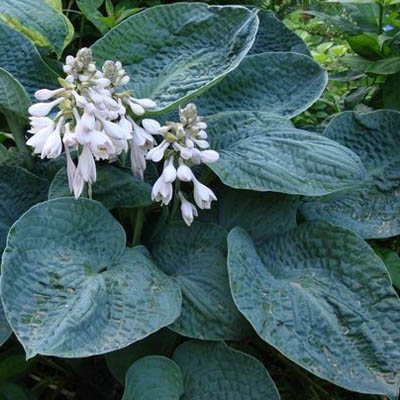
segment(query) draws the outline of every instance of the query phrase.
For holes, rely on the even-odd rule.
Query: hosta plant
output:
[[[125,385],[122,400],[163,399],[279,399],[282,382],[274,384],[275,368],[267,354],[275,354],[306,377],[314,376],[350,391],[396,399],[400,380],[400,304],[387,269],[366,240],[387,238],[400,234],[399,203],[400,156],[397,148],[400,137],[400,112],[385,110],[364,114],[349,112],[334,117],[323,134],[296,129],[291,119],[311,106],[323,92],[328,76],[311,57],[303,42],[270,13],[251,7],[180,3],[153,7],[130,16],[90,46],[70,55],[63,50],[71,38],[70,23],[51,2],[40,1],[40,12],[27,21],[19,0],[12,0],[15,12],[0,22],[0,107],[18,151],[3,146],[0,173],[2,207],[0,211],[1,283],[0,341],[4,344],[13,332],[30,359],[39,356],[78,358],[104,355],[112,374]],[[53,51],[61,58],[62,66],[55,72],[43,53]],[[39,23],[45,16],[56,24]]]

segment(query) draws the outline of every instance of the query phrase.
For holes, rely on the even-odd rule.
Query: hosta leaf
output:
[[[53,355],[63,357],[83,357],[117,350],[145,337],[174,321],[180,313],[181,295],[179,287],[155,266],[145,247],[125,248],[125,231],[100,203],[85,199],[62,198],[45,202],[31,208],[11,228],[2,264],[1,292],[7,318],[13,330],[23,345],[29,358],[36,354]]]
[[[102,203],[106,208],[110,209],[118,207],[137,207],[150,205],[152,203],[151,196],[151,185],[143,181],[138,180],[134,178],[129,170],[123,170],[110,165],[97,165],[97,181],[92,185],[93,195],[93,199]],[[68,181],[66,168],[62,168],[57,174],[52,182],[49,191],[49,199],[72,196],[68,186]]]
[[[302,39],[289,29],[271,12],[259,9],[258,16],[260,22],[259,27],[255,41],[249,53],[250,54],[257,54],[267,52],[288,51],[310,55],[310,53],[306,45]]]
[[[293,117],[307,109],[320,97],[327,83],[327,73],[311,58],[302,54],[287,52],[281,52],[258,54],[246,57],[239,67],[214,87],[209,90],[196,100],[196,104],[205,116],[222,111],[234,110],[253,111],[259,111],[276,114],[288,117]]]
[[[211,343],[213,342],[187,341],[178,347],[174,354],[173,359],[180,367],[183,374],[185,391],[180,400],[202,400],[209,399],[222,400],[226,399],[233,400],[242,400],[246,399],[257,400],[279,400],[279,394],[274,383],[262,363],[253,357],[229,347],[223,342]]]
[[[179,400],[183,392],[183,380],[182,373],[179,367],[175,362],[168,358],[159,356],[149,356],[140,359],[131,366],[128,371],[126,377],[124,394],[122,400],[152,400],[156,399],[169,400]]]
[[[233,302],[229,287],[226,264],[226,241],[227,231],[215,225],[196,222],[191,227],[181,224],[171,224],[152,239],[151,248],[152,255],[160,268],[169,275],[173,276],[181,288],[183,296],[181,316],[172,324],[171,329],[185,336],[209,340],[228,339],[233,340],[242,338],[250,331],[247,323],[237,310]]]
[[[238,65],[252,46],[258,27],[258,19],[255,12],[251,12],[243,7],[233,6],[219,7],[199,3],[191,4],[178,3],[150,8],[125,20],[92,46],[94,56],[98,63],[109,59],[120,60],[132,78],[127,88],[134,89],[136,97],[153,99],[157,104],[155,111],[169,109],[199,94],[215,83]]]
[[[56,88],[58,85],[57,78],[57,74],[46,65],[35,47],[29,40],[20,33],[12,29],[6,25],[0,22],[0,67],[6,70],[22,84],[33,100],[33,95],[36,90],[43,88]]]
[[[355,188],[327,197],[306,199],[301,208],[302,213],[309,219],[322,219],[337,225],[349,228],[365,238],[384,238],[400,234],[400,216],[398,212],[400,205],[400,155],[397,149],[400,136],[399,128],[400,124],[400,113],[395,111],[381,110],[365,114],[359,114],[352,112],[345,112],[333,119],[326,129],[325,136],[337,141],[353,150],[362,159],[367,171],[367,178]]]
[[[400,259],[399,255],[395,252],[389,249],[381,247],[374,247],[374,250],[383,261],[384,262],[390,276],[392,280],[393,285],[400,289]]]
[[[6,244],[7,235],[10,227],[19,217],[33,205],[46,199],[47,191],[47,182],[41,179],[20,167],[14,167],[3,165],[0,168],[0,252],[2,252]]]
[[[0,20],[21,33],[31,40],[34,44],[40,47],[47,47],[53,49],[60,57],[64,48],[72,39],[74,32],[73,27],[68,18],[44,0],[0,0]]]
[[[105,357],[107,365],[114,377],[124,385],[126,373],[132,364],[139,359],[146,356],[155,355],[170,357],[180,340],[180,336],[168,328],[164,328],[159,331],[123,349],[109,353]]]
[[[28,109],[31,103],[29,98],[25,90],[19,82],[10,74],[2,68],[0,68],[0,112],[8,115],[15,118],[15,116],[22,118],[27,118],[28,113]]]
[[[364,178],[364,168],[358,156],[350,150],[334,141],[319,135],[291,128],[272,130],[252,130],[252,125],[245,128],[226,125],[222,119],[211,128],[223,136],[237,138],[249,136],[248,132],[252,132],[249,137],[233,141],[227,140],[221,141],[221,147],[217,148],[220,154],[220,160],[208,166],[216,173],[224,184],[237,189],[246,189],[260,191],[268,191],[315,196],[329,193],[353,186]]]
[[[350,231],[319,222],[301,225],[287,234],[270,239],[256,249],[248,234],[240,228],[233,229],[228,236],[228,267],[232,292],[236,304],[252,325],[260,337],[280,351],[287,357],[312,373],[347,389],[357,392],[383,394],[394,396],[398,389],[400,374],[398,367],[400,360],[400,303],[382,262],[363,240]]]
[[[4,310],[1,301],[0,302],[0,347],[9,338],[12,332],[10,327],[4,314]]]

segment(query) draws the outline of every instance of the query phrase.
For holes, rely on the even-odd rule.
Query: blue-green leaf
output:
[[[132,78],[127,88],[135,90],[135,97],[153,99],[157,104],[155,111],[170,109],[177,105],[190,99],[214,84],[228,73],[237,67],[252,46],[258,27],[258,19],[255,11],[251,12],[247,8],[236,6],[210,6],[199,3],[190,4],[184,3],[152,7],[127,19],[112,30],[92,46],[95,59],[100,63],[108,59],[120,60]]]
[[[173,361],[165,357],[157,356],[150,356],[139,359],[129,369],[126,376],[124,394],[122,400],[152,400],[156,399],[163,400],[179,400],[184,391],[183,386],[183,378],[182,373],[178,365]]]
[[[7,340],[10,336],[12,332],[4,314],[4,311],[2,303],[0,301],[0,346],[7,341]]]
[[[273,238],[256,248],[248,234],[240,228],[233,229],[228,236],[228,266],[231,288],[235,303],[250,322],[260,337],[287,357],[312,373],[347,389],[363,393],[382,394],[394,397],[398,393],[400,356],[400,303],[383,263],[363,240],[350,231],[319,222],[301,225],[284,235]]]
[[[223,342],[211,343],[213,342],[187,341],[178,347],[174,354],[173,359],[180,367],[183,374],[185,391],[180,400],[201,400],[210,399],[221,400],[225,399],[234,400],[279,400],[280,397],[274,383],[262,363],[251,356],[229,347]]]
[[[360,156],[367,170],[366,179],[354,188],[326,197],[306,199],[301,208],[302,213],[310,220],[325,220],[334,224],[348,228],[356,232],[365,238],[384,238],[400,234],[400,197],[399,193],[400,183],[400,154],[398,150],[398,145],[400,138],[400,113],[395,111],[381,110],[370,113],[362,114],[351,112],[345,112],[334,118],[325,130],[325,136],[337,141],[351,149]]]
[[[158,266],[169,275],[173,276],[181,288],[183,296],[182,313],[170,328],[183,335],[189,337],[210,340],[217,340],[222,339],[237,340],[242,338],[249,333],[249,327],[247,323],[237,310],[233,302],[229,287],[226,263],[226,241],[227,231],[215,225],[196,222],[189,227],[183,224],[171,224],[151,240],[151,252]]]
[[[239,67],[219,83],[194,101],[204,115],[208,115],[223,111],[233,110],[252,111],[258,111],[285,116],[291,118],[307,109],[320,97],[327,83],[327,73],[311,58],[302,54],[287,52],[269,52],[246,57]]]
[[[125,233],[122,227],[99,202],[83,199],[62,198],[45,202],[31,208],[11,228],[2,262],[1,292],[6,316],[13,330],[25,349],[28,359],[36,354],[53,355],[63,357],[81,357],[104,353],[119,349],[145,337],[174,321],[180,315],[181,295],[178,285],[155,266],[147,250],[143,246],[125,248]]]

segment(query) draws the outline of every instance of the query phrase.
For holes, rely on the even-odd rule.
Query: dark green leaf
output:
[[[174,321],[180,315],[181,295],[178,285],[155,266],[147,250],[142,246],[125,248],[125,231],[99,202],[83,199],[62,198],[45,202],[33,207],[16,222],[11,229],[3,259],[1,286],[5,312],[12,328],[24,347],[29,359],[37,354],[52,355],[63,357],[81,357],[104,353],[120,349],[147,336]]]
[[[249,327],[234,305],[229,287],[226,264],[226,241],[227,231],[215,225],[196,222],[191,227],[181,224],[174,224],[170,225],[160,232],[151,242],[151,252],[158,266],[169,275],[173,276],[181,288],[183,294],[182,315],[169,327],[184,336],[209,340],[217,340],[221,339],[238,340],[249,334]]]
[[[237,67],[251,47],[255,37],[258,25],[258,19],[255,12],[251,12],[244,7],[230,6],[223,7],[209,6],[199,3],[189,4],[177,3],[175,4],[153,7],[128,18],[92,46],[95,58],[99,64],[107,59],[120,60],[132,78],[127,88],[134,89],[136,97],[153,99],[157,104],[155,111],[164,111],[190,99],[214,84],[228,73]]]
[[[156,399],[163,400],[179,400],[184,391],[183,386],[183,378],[182,373],[178,365],[173,361],[165,357],[157,356],[150,356],[139,359],[129,369],[126,376],[125,389],[122,400],[152,400]]]
[[[374,247],[375,252],[379,255],[385,264],[393,283],[393,285],[400,289],[400,258],[398,254],[391,250],[386,248],[380,247]]]
[[[213,342],[187,341],[178,347],[174,354],[173,359],[179,366],[183,373],[185,391],[180,400],[200,400],[211,399],[220,400],[224,399],[235,400],[280,400],[279,394],[274,383],[262,363],[253,357],[229,347],[223,342],[211,343]]]
[[[385,108],[391,109],[395,110],[400,111],[400,95],[399,91],[400,83],[400,73],[388,76],[386,81],[383,87],[383,100]]]
[[[363,57],[369,60],[377,60],[381,58],[381,51],[380,46],[378,41],[378,37],[376,34],[366,33],[356,35],[347,37],[347,41],[354,52]]]
[[[398,392],[400,353],[400,304],[383,263],[363,240],[350,231],[318,222],[301,225],[287,234],[270,239],[256,249],[249,235],[240,228],[233,229],[228,238],[228,267],[232,292],[236,304],[252,325],[260,337],[293,361],[314,374],[335,384],[356,392],[382,394],[394,397]]]
[[[239,67],[219,83],[197,99],[196,103],[204,116],[223,111],[257,111],[291,117],[301,113],[308,108],[320,97],[327,83],[327,74],[314,60],[306,55],[288,52],[258,54],[246,57]]]

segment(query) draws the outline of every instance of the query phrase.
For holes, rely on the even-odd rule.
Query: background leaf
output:
[[[301,211],[308,220],[324,220],[351,229],[365,238],[383,238],[393,236],[400,233],[400,217],[398,212],[400,205],[399,187],[400,171],[400,156],[397,148],[399,139],[400,113],[395,111],[381,110],[370,113],[362,114],[347,112],[340,114],[332,120],[325,130],[325,136],[337,141],[351,149],[360,156],[366,168],[367,174],[366,179],[350,190],[319,198],[307,198],[301,207]]]
[[[36,354],[53,355],[61,357],[81,357],[104,353],[122,348],[149,335],[174,321],[180,313],[181,295],[179,287],[154,265],[147,250],[141,246],[125,249],[125,231],[100,203],[83,199],[62,198],[45,202],[33,207],[16,222],[11,229],[2,264],[1,292],[6,316],[13,330],[24,347],[29,359]]]
[[[136,97],[153,99],[157,104],[155,111],[170,109],[204,91],[237,66],[252,46],[258,27],[258,19],[255,12],[250,12],[246,8],[237,6],[229,7],[208,6],[200,3],[189,4],[177,3],[176,4],[152,7],[125,20],[92,46],[94,57],[99,64],[108,59],[120,60],[132,80],[126,87],[134,90]]]
[[[399,374],[400,304],[383,264],[368,245],[352,232],[322,223],[316,222],[301,225],[287,234],[270,239],[256,249],[247,233],[239,228],[232,229],[228,237],[228,267],[232,292],[236,305],[251,323],[259,336],[290,359],[314,374],[335,384],[356,392],[383,394],[394,397],[398,391]]]
[[[218,399],[241,400],[245,399],[260,400],[279,400],[279,394],[271,378],[261,362],[249,355],[233,349],[222,342],[214,343],[210,342],[188,341],[178,347],[174,354],[173,359],[180,367],[183,373],[185,394],[180,399],[185,400]]]
[[[179,400],[183,392],[183,380],[182,373],[178,365],[173,361],[165,357],[157,356],[149,356],[140,359],[133,364],[129,369],[126,378],[125,390],[122,400],[152,400],[156,398],[164,400]]]
[[[226,231],[215,225],[196,222],[189,227],[182,224],[169,225],[151,240],[151,252],[158,266],[169,275],[173,276],[181,288],[183,296],[182,311],[181,316],[169,327],[184,336],[209,340],[225,339],[236,340],[241,339],[249,333],[249,326],[237,310],[233,302],[229,287],[226,263]]]
[[[290,118],[301,113],[312,105],[321,95],[327,83],[327,73],[311,58],[302,54],[287,52],[279,52],[258,54],[246,57],[239,67],[219,83],[201,96],[196,99],[196,104],[204,116],[227,110],[259,111],[280,115]]]
[[[40,47],[48,47],[54,50],[60,57],[63,50],[73,37],[74,29],[68,18],[55,8],[51,6],[44,0],[0,0],[0,20],[7,24],[14,29],[20,32],[32,41],[36,45]]]

